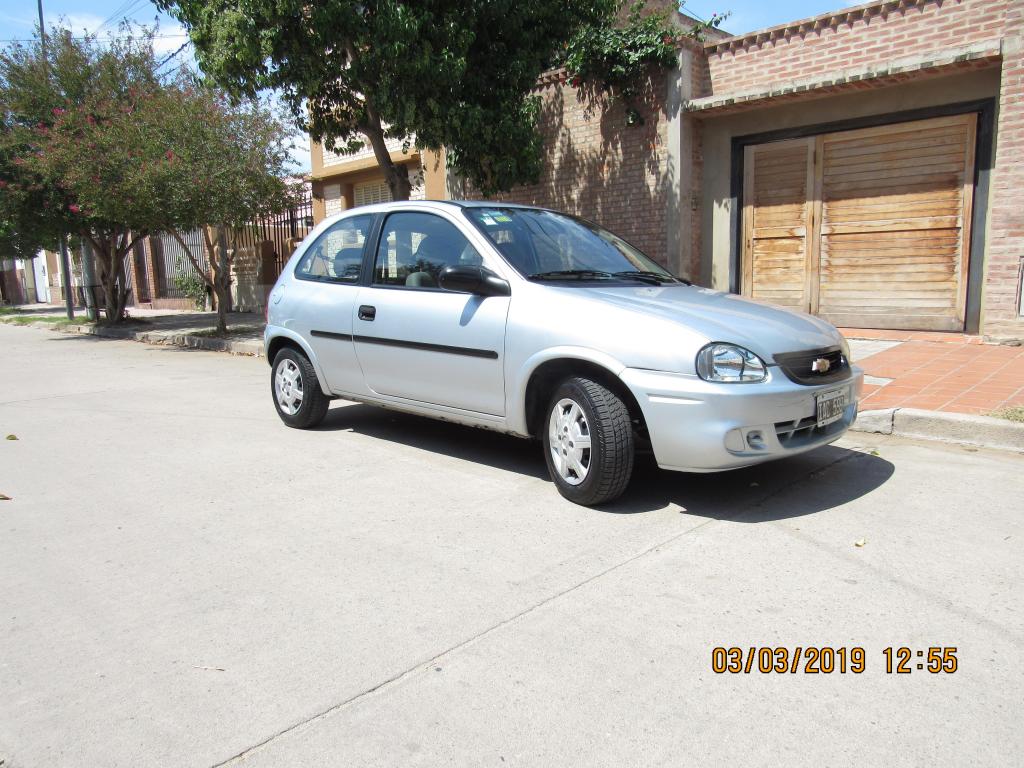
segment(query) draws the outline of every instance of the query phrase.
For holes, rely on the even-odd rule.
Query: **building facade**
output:
[[[355,154],[342,154],[327,150],[319,143],[311,142],[311,175],[314,217],[317,222],[327,215],[361,205],[390,200],[390,193],[383,170],[379,166],[369,144]],[[404,148],[401,140],[389,139],[387,145],[393,162],[407,167],[412,185],[411,199],[440,199],[446,197],[443,158],[437,153],[426,151],[422,152],[414,147]]]
[[[702,284],[817,314],[841,326],[982,333],[999,337],[1024,337],[1020,298],[1024,265],[1024,169],[1018,159],[1024,145],[1024,0],[885,0],[738,36],[715,36],[703,45],[683,40],[677,70],[653,77],[647,94],[635,103],[603,102],[567,84],[564,72],[548,72],[538,81],[546,162],[540,182],[496,197],[578,213],[616,231],[675,272]],[[325,159],[314,146],[313,174],[324,201],[316,217],[369,200],[356,185],[382,175],[371,157]],[[467,194],[433,156],[419,194],[432,200]],[[423,165],[423,159],[412,153],[406,162]]]

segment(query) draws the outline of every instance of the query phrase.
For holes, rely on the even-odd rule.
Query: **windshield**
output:
[[[654,282],[677,282],[675,278],[663,268],[619,237],[585,220],[551,211],[508,207],[464,208],[467,216],[482,230],[510,264],[524,276],[538,280],[595,279],[642,279]]]

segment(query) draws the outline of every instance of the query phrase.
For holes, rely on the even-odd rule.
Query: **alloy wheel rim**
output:
[[[551,412],[549,419],[549,448],[553,466],[561,479],[571,485],[578,485],[584,481],[589,471],[591,462],[591,433],[588,421],[580,405],[570,398],[563,398],[556,403]]]
[[[278,365],[275,375],[275,393],[277,402],[282,411],[289,416],[294,416],[301,408],[303,397],[303,385],[301,372],[293,360],[285,359]]]

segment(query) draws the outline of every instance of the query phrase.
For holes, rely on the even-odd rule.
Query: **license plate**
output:
[[[848,404],[849,394],[848,387],[843,389],[827,391],[816,396],[816,411],[817,427],[822,427],[839,420]]]

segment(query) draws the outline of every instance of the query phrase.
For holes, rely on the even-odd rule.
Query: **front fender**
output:
[[[529,436],[526,413],[526,391],[531,377],[538,368],[545,363],[554,360],[579,360],[598,365],[617,377],[628,367],[611,355],[588,347],[570,346],[558,346],[545,349],[535,353],[507,375],[506,401],[507,426],[510,431],[522,436]]]

